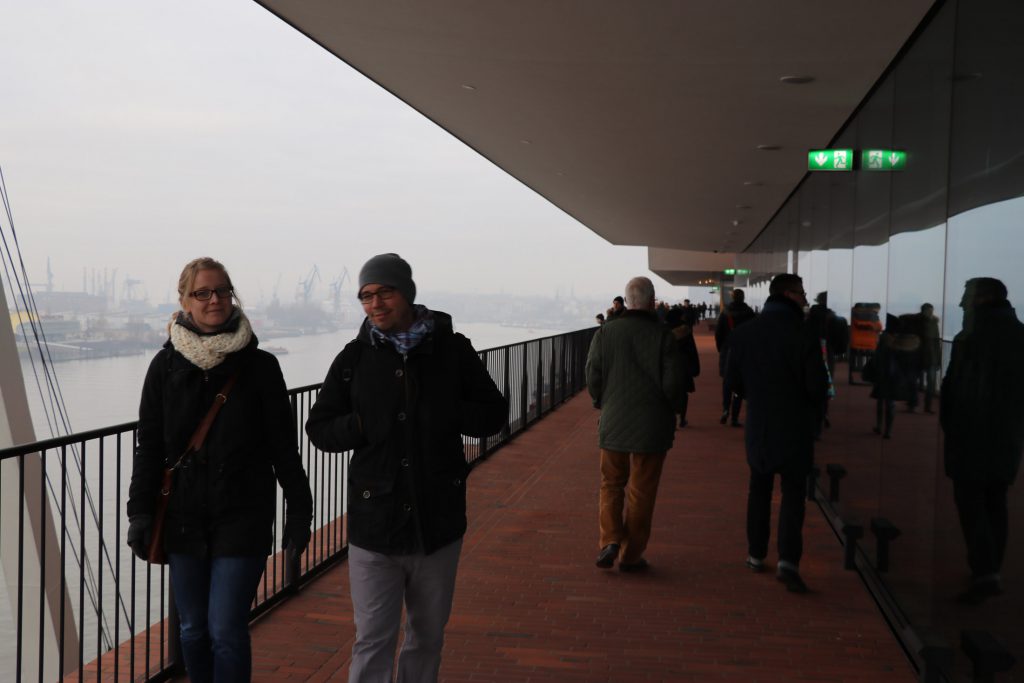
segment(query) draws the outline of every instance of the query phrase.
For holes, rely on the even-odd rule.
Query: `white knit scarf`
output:
[[[243,312],[240,316],[238,328],[234,331],[210,335],[200,335],[179,324],[172,322],[170,329],[170,337],[173,347],[193,364],[204,370],[208,370],[220,364],[228,354],[241,350],[249,344],[252,336],[252,329]]]

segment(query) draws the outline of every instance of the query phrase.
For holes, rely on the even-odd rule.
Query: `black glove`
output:
[[[287,516],[283,535],[282,549],[286,549],[290,546],[295,549],[297,555],[302,553],[308,545],[311,537],[310,525],[310,521],[307,517],[301,521],[289,515]]]
[[[135,555],[142,560],[148,560],[148,554],[152,536],[152,516],[147,514],[140,514],[129,517],[129,527],[127,533],[127,543]]]

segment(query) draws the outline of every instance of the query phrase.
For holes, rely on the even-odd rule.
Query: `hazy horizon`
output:
[[[298,283],[317,263],[325,286],[347,268],[353,279],[366,258],[381,252],[398,252],[411,263],[420,290],[554,296],[555,292],[611,300],[635,274],[652,276],[660,299],[705,298],[706,290],[672,287],[647,270],[646,248],[613,246],[253,2],[148,4],[117,1],[86,5],[64,1],[41,4],[8,3],[0,36],[0,58],[10,65],[0,139],[0,160],[26,264],[35,287],[46,281],[46,258],[51,258],[55,289],[81,291],[83,270],[118,269],[116,286],[135,278],[153,303],[165,302],[185,261],[203,254],[223,260],[249,299],[268,298],[280,276],[280,300],[292,301]]]

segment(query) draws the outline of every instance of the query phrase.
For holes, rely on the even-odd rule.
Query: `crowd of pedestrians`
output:
[[[348,563],[355,628],[349,681],[436,681],[465,531],[467,467],[462,436],[487,437],[506,426],[508,404],[467,338],[454,331],[451,316],[418,303],[411,265],[395,253],[371,257],[358,274],[358,298],[366,315],[358,334],[335,357],[304,428],[314,446],[329,453],[352,452],[348,475]],[[271,551],[278,485],[285,502],[284,547],[300,554],[311,540],[312,496],[298,451],[292,412],[279,364],[259,346],[224,264],[204,257],[187,263],[178,282],[180,308],[168,326],[168,341],[151,363],[142,390],[138,438],[127,505],[127,543],[138,557],[167,564],[178,609],[183,658],[191,681],[249,681],[252,657],[247,618]],[[722,386],[721,423],[743,428],[749,475],[746,510],[747,568],[758,573],[767,569],[774,479],[780,480],[776,576],[791,593],[808,592],[800,571],[807,482],[835,390],[835,365],[851,347],[847,322],[830,309],[825,291],[809,306],[801,277],[784,273],[773,278],[762,311],[751,310],[739,288],[723,311],[703,303],[658,304],[651,279],[634,277],[598,321],[586,362],[587,386],[599,419],[598,567],[640,574],[650,568],[646,555],[663,464],[679,429],[687,428],[687,404],[701,370],[694,333],[701,321],[713,320]],[[942,362],[938,319],[929,303],[912,315],[890,316],[873,339],[859,339],[860,369],[876,403],[875,433],[892,437],[897,401],[914,410],[922,391],[926,413],[939,398],[946,473],[952,480],[972,580],[961,598],[974,604],[1003,592],[1000,574],[1008,536],[1008,490],[1018,473],[1024,442],[1024,367],[1017,360],[1024,334],[1001,281],[980,277],[967,282],[960,306],[965,314],[939,391],[935,385]]]
[[[917,313],[887,315],[884,326],[878,321],[878,304],[856,304],[853,309],[854,328],[828,306],[828,292],[819,292],[810,306],[800,276],[784,273],[773,278],[763,310],[756,311],[746,304],[744,290],[736,288],[713,325],[722,383],[721,424],[742,428],[750,473],[747,495],[747,568],[764,572],[768,549],[772,492],[778,476],[782,493],[778,524],[776,576],[792,593],[809,590],[800,573],[807,480],[814,463],[814,446],[830,425],[829,406],[836,393],[836,361],[847,356],[851,366],[869,386],[876,413],[872,432],[891,440],[898,404],[915,413],[922,393],[924,413],[932,413],[939,396],[946,476],[951,477],[972,580],[958,599],[973,604],[1003,592],[1000,574],[1008,536],[1007,490],[1016,478],[1024,445],[1024,366],[1014,361],[1024,343],[1024,326],[1017,319],[1002,282],[988,277],[968,280],[960,305],[964,312],[963,328],[953,341],[949,365],[939,391],[938,378],[942,365],[940,322],[931,303],[923,303]],[[675,410],[680,428],[687,426],[686,409],[700,367],[693,336],[695,324],[717,311],[705,305],[655,303],[652,285],[645,281],[644,297],[622,309],[608,309],[607,322],[624,316],[637,322],[602,326],[595,335],[588,360],[588,386],[595,406],[601,408],[601,502],[598,567],[610,568],[618,558],[623,572],[649,566],[630,542],[631,528],[640,530],[644,547],[647,543],[658,478],[647,475],[656,461],[658,473],[672,438],[667,429],[669,411]],[[634,343],[642,321],[648,343]],[[661,440],[649,441],[656,429],[644,420],[656,420]],[[623,425],[645,429],[624,438]],[[745,401],[746,419],[739,419]]]

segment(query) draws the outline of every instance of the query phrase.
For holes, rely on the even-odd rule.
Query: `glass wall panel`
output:
[[[903,389],[892,393],[893,409],[889,440],[872,430],[886,431],[885,404],[879,419],[872,384],[864,382],[858,365],[874,351],[858,352],[852,339],[849,363],[840,357],[835,374],[836,395],[830,406],[831,429],[824,430],[816,448],[816,463],[823,469],[834,462],[846,468],[837,511],[844,522],[861,522],[868,530],[872,519],[887,519],[901,531],[890,549],[890,566],[878,574],[898,608],[897,622],[906,621],[918,634],[935,633],[957,650],[962,629],[984,629],[1006,644],[1019,661],[1024,657],[1024,633],[1018,616],[1024,611],[1024,499],[1020,484],[1008,488],[1009,540],[1001,574],[1005,595],[975,604],[961,600],[971,578],[951,481],[944,475],[942,431],[934,414],[943,399],[935,390],[947,362],[952,338],[962,329],[961,292],[968,277],[999,277],[1009,289],[1011,303],[1024,298],[1024,4],[1018,0],[949,1],[938,5],[929,22],[836,139],[834,147],[900,149],[909,153],[905,171],[810,174],[754,246],[774,274],[793,264],[811,294],[827,289],[830,308],[854,324],[856,303],[876,303],[882,325],[887,314],[903,316],[893,348],[901,353]],[[969,677],[970,661],[959,651],[956,657],[957,680]],[[860,548],[876,563],[875,540],[869,530]],[[764,280],[748,293],[760,305],[767,294]],[[856,344],[871,348],[878,333],[870,329]],[[923,303],[933,303],[937,319],[920,316]]]
[[[844,445],[834,444],[831,449],[848,472],[841,507],[844,519],[856,519],[868,529],[871,519],[879,515],[879,499],[882,474],[881,464],[882,444],[881,435],[873,432],[876,402],[870,395],[871,388],[859,382],[836,396],[835,409],[845,415],[844,423],[850,426]],[[854,304],[875,304],[883,321],[887,307],[888,240],[890,227],[891,174],[860,171],[854,174],[855,196],[853,228],[854,235],[852,288]],[[878,87],[871,98],[863,106],[851,125],[856,140],[855,149],[891,148],[893,123],[894,79],[891,74]],[[873,354],[876,340],[871,329],[858,331],[854,338],[857,347],[855,363],[860,364]],[[869,556],[874,555],[874,544],[868,542],[862,547]],[[864,315],[860,314],[854,324],[861,324]],[[861,379],[855,371],[854,380]]]
[[[935,395],[940,368],[939,327],[934,312],[941,315],[944,279],[950,109],[955,5],[946,5],[895,69],[893,148],[907,151],[909,163],[904,171],[892,173],[892,209],[887,300],[887,311],[901,318],[899,334],[893,337],[892,351],[904,380],[893,385],[905,389],[894,397],[891,439],[884,441],[879,513],[902,532],[892,545],[886,583],[906,613],[911,614],[917,627],[930,628],[932,624],[931,606],[934,598],[934,562],[937,537],[946,532],[935,526],[935,491],[942,473],[939,449],[938,400]],[[932,304],[933,315],[924,316],[921,305]]]
[[[943,336],[949,340],[962,329],[962,315],[958,305],[966,279],[985,275],[1004,281],[1012,304],[1024,300],[1024,106],[1024,2],[1006,0],[960,1],[957,18],[952,104],[948,235],[947,239]],[[1019,483],[1009,488],[1009,539],[1000,573],[1005,595],[978,605],[964,605],[949,599],[968,586],[969,569],[951,480],[941,477],[936,490],[936,515],[950,533],[940,536],[936,554],[934,623],[944,625],[946,639],[954,639],[956,629],[981,628],[1001,639],[1018,658],[1017,675],[1019,680],[1024,638],[1020,617],[1024,607],[1024,496]]]

